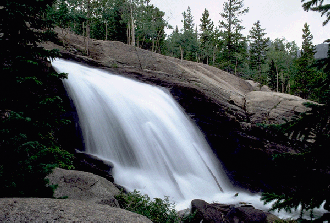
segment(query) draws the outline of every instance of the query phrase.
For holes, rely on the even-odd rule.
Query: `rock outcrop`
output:
[[[66,199],[33,198],[0,198],[0,222],[96,222],[129,223],[133,222],[140,223],[151,223],[151,221],[145,217],[122,209],[111,207],[107,205],[96,204],[92,202],[78,200]]]
[[[119,42],[113,41],[91,40],[89,46],[90,55],[84,55],[85,46],[83,37],[67,32],[57,31],[60,40],[57,44],[50,42],[43,45],[46,49],[59,49],[63,58],[80,62],[121,75],[126,77],[167,88],[173,96],[200,128],[203,132],[212,148],[222,162],[231,181],[236,185],[255,191],[276,187],[280,181],[281,177],[272,171],[271,154],[278,152],[290,152],[290,148],[269,139],[265,140],[255,133],[254,129],[256,123],[281,123],[285,119],[290,120],[293,115],[306,110],[302,100],[297,97],[271,92],[265,87],[258,88],[254,83],[250,83],[238,77],[216,68],[208,65],[189,61],[184,61],[145,50]],[[79,145],[74,148],[79,148]]]
[[[191,213],[195,213],[194,219],[191,222],[216,223],[235,222],[261,222],[259,223],[273,222],[280,219],[271,213],[256,209],[253,206],[244,204],[238,205],[231,205],[214,203],[210,204],[204,201],[205,200],[196,199],[191,202],[192,209],[191,207]]]
[[[294,116],[307,111],[307,108],[303,106],[303,103],[309,102],[308,101],[296,96],[287,94],[273,92],[257,91],[252,91],[247,93],[245,98],[246,104],[245,103],[246,112],[250,119],[250,123],[258,123],[277,124],[282,123],[286,120],[290,120]]]
[[[59,168],[55,168],[53,172],[47,177],[50,185],[58,185],[54,193],[54,198],[66,198],[74,200],[78,200],[87,201],[99,204],[106,204],[113,207],[119,207],[118,201],[116,200],[114,196],[120,193],[119,189],[111,182],[102,177],[87,172],[72,170],[66,170]]]
[[[260,84],[260,83],[255,82],[252,80],[246,80],[250,85],[251,83],[251,85],[253,89],[253,91],[262,91],[271,92],[271,90],[268,86]]]

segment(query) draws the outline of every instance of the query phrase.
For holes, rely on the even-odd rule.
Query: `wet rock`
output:
[[[204,201],[205,200],[196,199],[191,201],[191,213],[196,213],[194,217],[193,222],[221,223],[221,222],[232,223],[230,222],[241,223],[259,222],[264,223],[269,222],[273,222],[280,219],[276,217],[276,216],[264,211],[256,209],[251,205],[247,204],[230,205],[214,203],[210,204]]]

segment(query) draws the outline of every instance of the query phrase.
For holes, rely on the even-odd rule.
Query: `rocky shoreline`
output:
[[[114,196],[120,193],[119,189],[111,182],[102,177],[87,172],[72,170],[66,170],[57,168],[47,177],[50,185],[58,185],[53,196],[59,199],[41,198],[0,198],[0,222],[97,222],[112,222],[116,223],[125,222],[129,222],[146,223],[151,221],[145,217],[119,208],[118,202]],[[193,200],[191,203],[191,209],[185,210],[178,213],[182,217],[191,213],[195,213],[194,218],[189,222],[272,222],[279,219],[274,215],[254,208],[253,206],[245,204],[231,205],[213,203],[209,204],[202,200]]]

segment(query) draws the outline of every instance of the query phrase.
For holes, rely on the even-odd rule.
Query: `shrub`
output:
[[[152,201],[148,195],[143,195],[138,191],[134,190],[133,192],[125,193],[121,192],[119,195],[115,196],[119,203],[121,208],[131,211],[135,213],[143,215],[150,219],[152,222],[157,223],[181,222],[174,207],[174,203],[170,203],[169,198],[165,196],[165,199],[155,198]]]

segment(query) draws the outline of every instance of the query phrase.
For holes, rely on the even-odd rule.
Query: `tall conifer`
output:
[[[251,30],[249,31],[250,33],[249,37],[250,43],[250,48],[249,52],[250,56],[249,61],[250,69],[255,73],[253,78],[258,82],[266,84],[266,78],[262,78],[262,67],[266,62],[266,55],[269,39],[270,38],[265,38],[266,33],[264,31],[266,30],[261,28],[260,21],[258,20],[253,26]]]
[[[241,25],[242,21],[238,18],[245,14],[249,11],[249,8],[244,8],[243,0],[227,0],[223,5],[223,12],[219,14],[221,15],[223,19],[220,23],[219,27],[223,30],[223,37],[225,42],[225,46],[226,46],[223,50],[223,56],[224,60],[228,63],[227,67],[230,69],[236,69],[238,65],[239,56],[241,47],[241,42],[245,40],[241,32],[245,28]]]
[[[209,63],[209,58],[213,55],[214,43],[213,38],[214,40],[214,35],[213,31],[214,25],[210,18],[209,17],[209,11],[206,9],[205,9],[200,20],[201,21],[200,28],[201,33],[200,36],[201,48],[202,58],[203,62]]]

